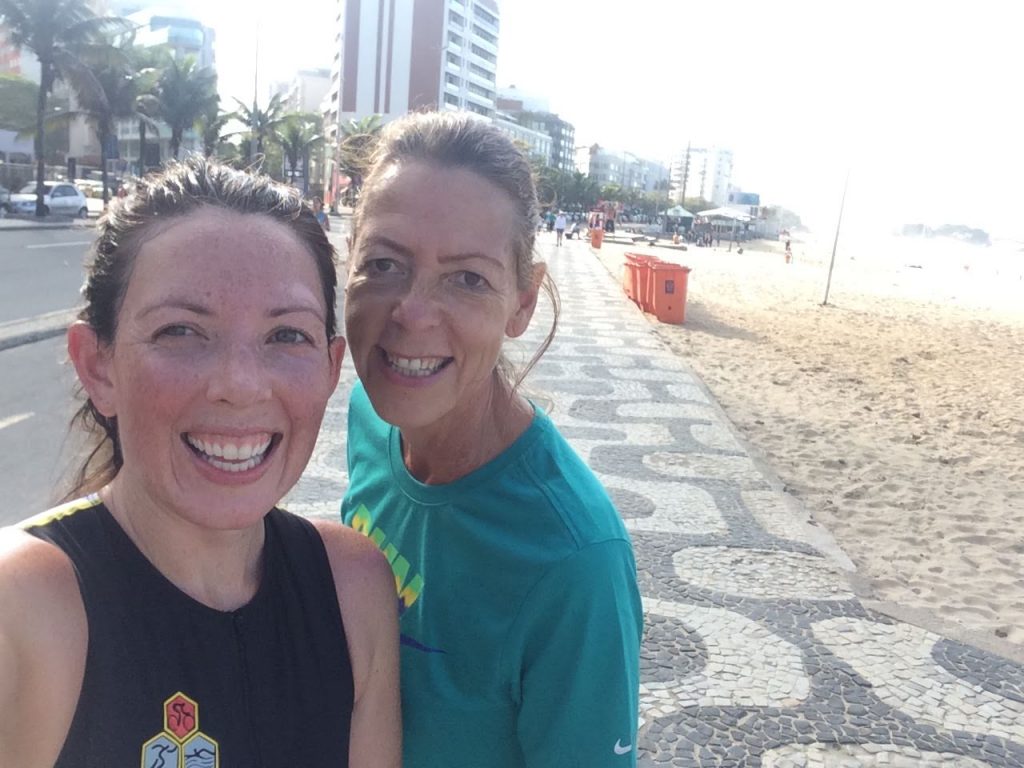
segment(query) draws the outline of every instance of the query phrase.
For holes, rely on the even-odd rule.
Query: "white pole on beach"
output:
[[[843,192],[831,258],[825,294],[822,304],[824,306],[828,304],[828,300],[836,253],[845,200],[849,178],[849,171],[848,169],[844,182]]]

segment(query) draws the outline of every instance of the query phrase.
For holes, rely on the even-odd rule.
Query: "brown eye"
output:
[[[276,330],[271,334],[270,339],[271,343],[286,344],[312,344],[312,339],[304,332],[294,328],[282,328]]]

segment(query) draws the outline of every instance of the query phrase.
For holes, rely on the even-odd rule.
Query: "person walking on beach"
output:
[[[638,680],[642,611],[631,544],[623,523],[603,487],[542,410],[520,392],[520,382],[552,340],[555,324],[526,369],[516,374],[502,354],[503,342],[526,333],[542,288],[551,296],[557,323],[557,295],[543,264],[534,262],[536,194],[528,158],[497,128],[458,113],[419,113],[397,120],[385,128],[353,218],[344,317],[358,383],[350,397],[347,450],[349,484],[342,506],[343,521],[377,542],[393,565],[401,615],[401,673],[405,768],[448,766],[500,768],[632,768],[637,762]]]
[[[555,220],[554,226],[556,234],[556,245],[561,247],[567,222],[564,212],[559,212]]]
[[[332,245],[294,189],[196,157],[139,181],[101,218],[83,292],[86,306],[68,332],[68,351],[86,398],[72,423],[87,429],[86,457],[67,502],[0,533],[0,764],[21,768],[156,765],[399,767],[398,616],[390,567],[373,545],[339,524],[306,521],[275,506],[300,477],[311,454],[329,398],[337,383],[346,343],[335,334],[335,265]]]

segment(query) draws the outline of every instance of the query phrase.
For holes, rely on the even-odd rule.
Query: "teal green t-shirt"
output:
[[[411,476],[402,462],[399,431],[378,418],[362,386],[357,384],[350,398],[348,437],[349,486],[341,508],[344,522],[374,540],[391,563],[399,596],[405,768],[506,768],[571,766],[628,768],[635,765],[642,610],[632,549],[624,526],[604,489],[543,412],[536,411],[532,424],[502,455],[450,485],[424,485]]]

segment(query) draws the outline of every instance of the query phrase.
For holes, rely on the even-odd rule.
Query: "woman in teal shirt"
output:
[[[503,341],[526,332],[543,286],[558,303],[544,266],[533,259],[537,202],[529,162],[507,137],[485,121],[451,113],[411,115],[386,128],[353,218],[345,308],[348,341],[360,382],[350,396],[348,445],[349,487],[341,509],[345,522],[374,540],[392,565],[401,609],[404,764],[410,767],[635,766],[642,612],[631,545],[621,520],[603,488],[544,413],[518,392],[525,371],[514,377],[501,353]],[[551,342],[554,328],[529,367]]]

